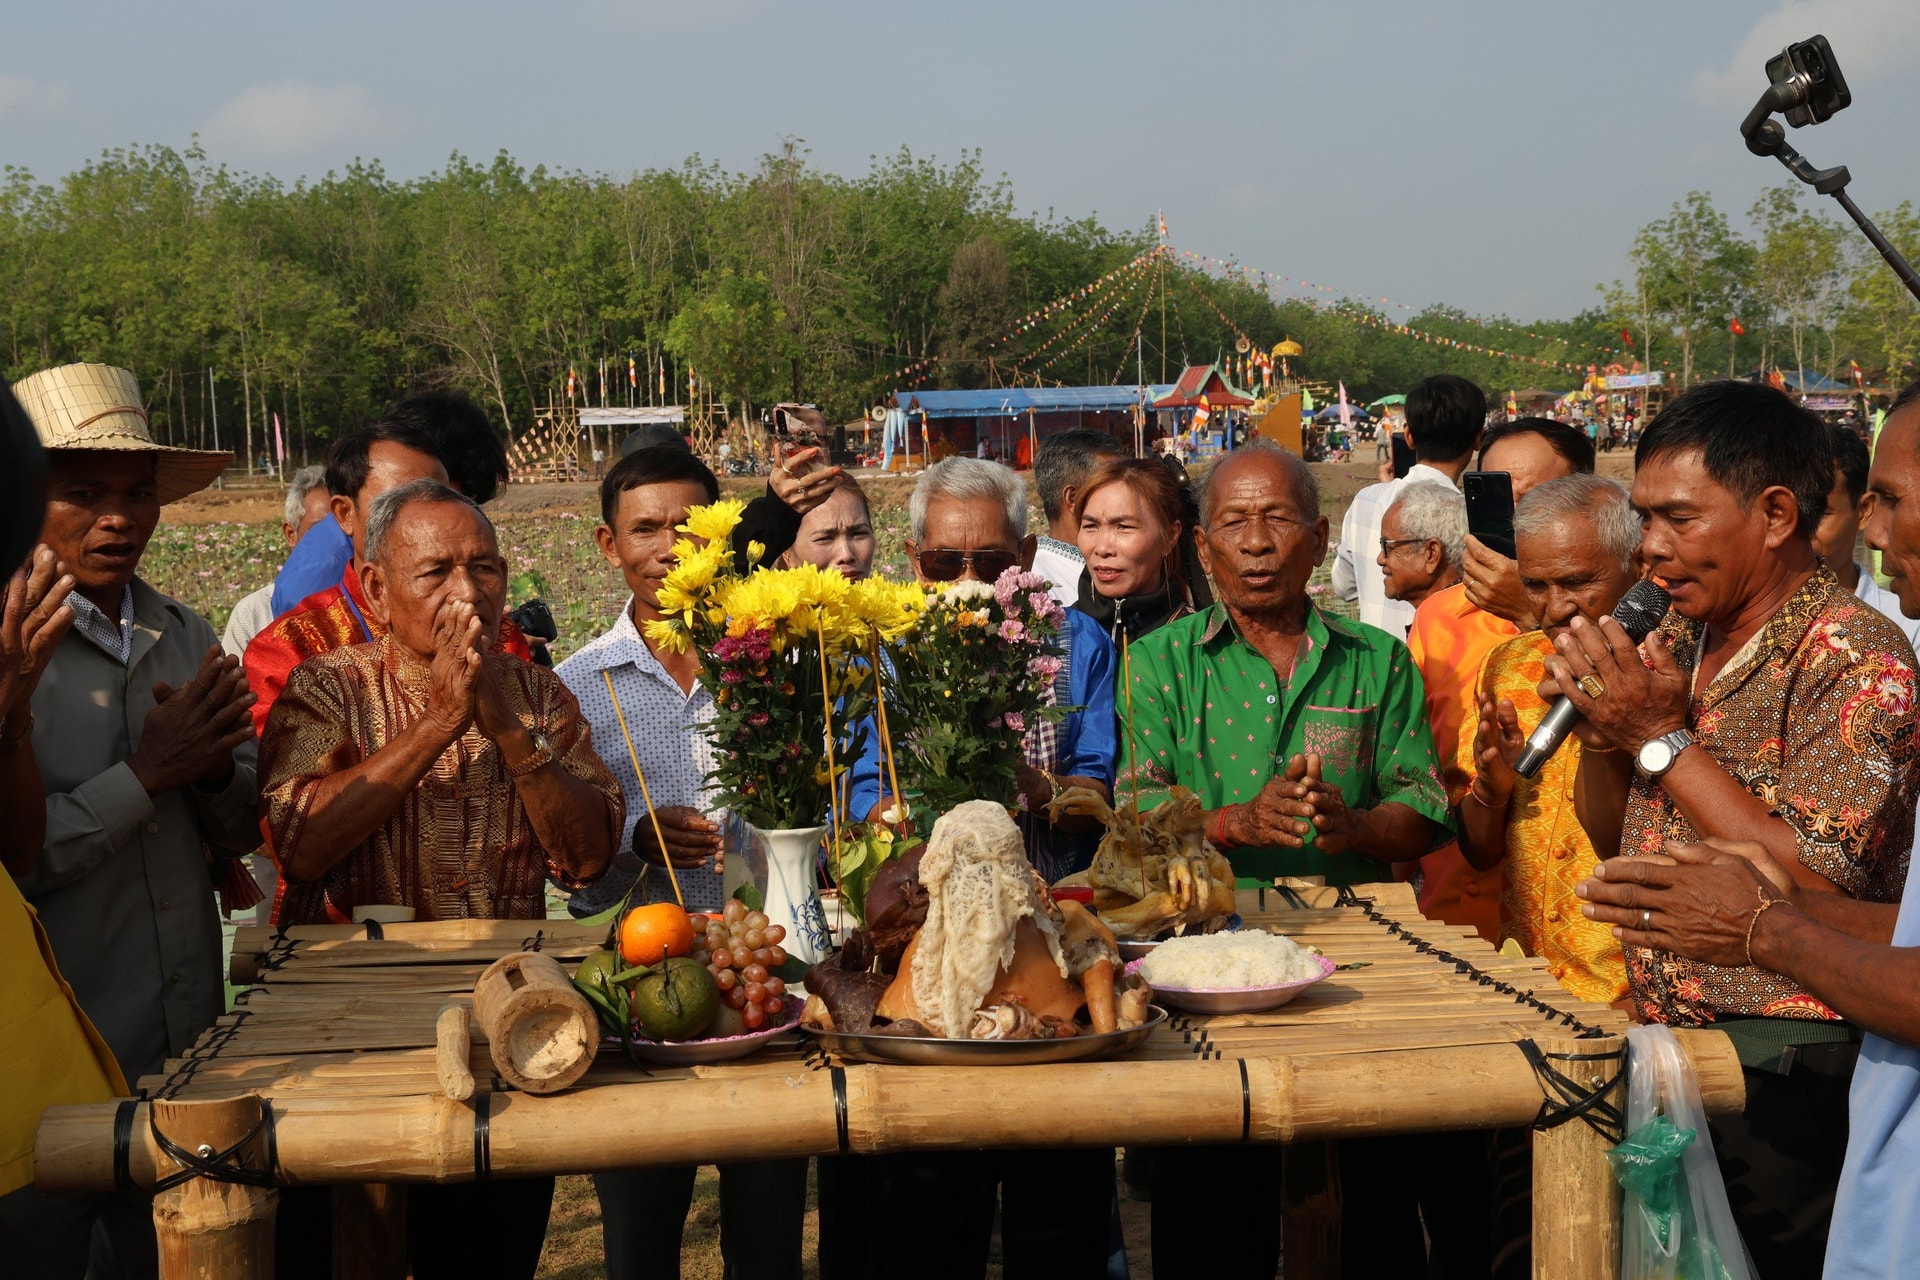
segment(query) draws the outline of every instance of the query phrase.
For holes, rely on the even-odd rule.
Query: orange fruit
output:
[[[688,955],[692,949],[694,933],[686,912],[673,903],[653,903],[631,909],[622,920],[619,933],[619,947],[622,959],[629,966],[657,964],[667,957]]]

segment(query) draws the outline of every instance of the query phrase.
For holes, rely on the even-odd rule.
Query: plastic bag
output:
[[[1652,1025],[1628,1028],[1629,1075],[1626,1137],[1607,1157],[1624,1192],[1621,1280],[1752,1280],[1752,1266],[1732,1215],[1707,1130],[1706,1118],[1691,1063],[1668,1027]]]

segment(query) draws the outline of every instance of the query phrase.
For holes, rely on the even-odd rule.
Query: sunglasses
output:
[[[955,581],[971,568],[983,582],[993,583],[1010,568],[1018,564],[1020,557],[1015,553],[997,550],[984,550],[969,552],[947,549],[920,550],[916,558],[921,574],[930,581],[939,582]]]

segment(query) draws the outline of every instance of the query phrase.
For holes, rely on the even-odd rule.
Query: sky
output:
[[[1740,220],[1762,189],[1788,179],[1776,162],[1747,154],[1736,126],[1765,85],[1764,61],[1790,40],[1826,33],[1854,92],[1850,110],[1790,139],[1820,165],[1849,164],[1854,198],[1871,211],[1920,197],[1909,126],[1920,114],[1920,77],[1896,75],[1896,53],[1920,38],[1920,4],[1910,0],[1616,0],[1608,4],[1379,0],[1162,3],[972,0],[962,5],[841,0],[572,0],[284,4],[280,0],[69,3],[14,7],[0,51],[0,160],[51,182],[113,146],[201,142],[213,160],[290,180],[376,157],[398,178],[436,170],[452,152],[617,174],[675,165],[692,153],[741,171],[794,135],[822,168],[854,175],[900,148],[948,162],[977,147],[987,172],[1009,178],[1019,208],[1136,229],[1163,210],[1173,243],[1403,310],[1435,302],[1521,319],[1569,316],[1600,301],[1596,287],[1623,275],[1634,232],[1695,188]]]

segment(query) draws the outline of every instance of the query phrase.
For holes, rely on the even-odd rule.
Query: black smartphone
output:
[[[1510,473],[1502,471],[1477,471],[1465,473],[1462,478],[1462,489],[1467,509],[1469,533],[1487,547],[1510,559],[1516,557],[1513,522],[1514,500]]]
[[[1787,123],[1796,128],[1823,122],[1851,104],[1851,94],[1827,40],[1822,34],[1791,44],[1766,63],[1766,70],[1771,84],[1793,81],[1800,101],[1784,113]]]
[[[1413,447],[1406,439],[1403,432],[1395,431],[1391,437],[1391,451],[1392,473],[1395,478],[1404,478],[1418,460]]]

